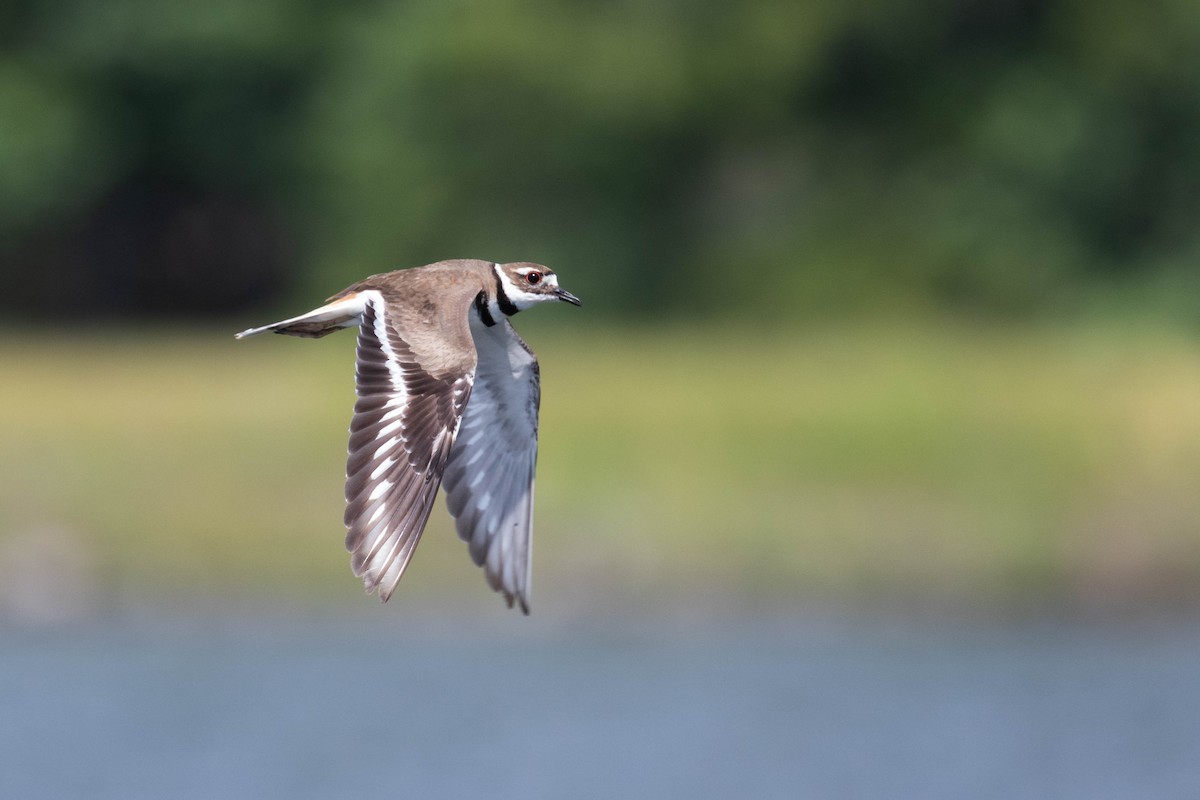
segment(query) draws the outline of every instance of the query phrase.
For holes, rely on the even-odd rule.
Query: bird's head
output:
[[[506,264],[495,264],[495,270],[507,298],[520,310],[524,310],[538,303],[549,301],[562,301],[581,307],[581,301],[574,295],[559,286],[557,277],[554,271],[544,266],[527,262],[517,262]]]

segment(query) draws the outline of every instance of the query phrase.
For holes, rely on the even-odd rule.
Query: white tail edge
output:
[[[357,326],[360,322],[366,299],[357,293],[344,297],[299,316],[263,326],[246,329],[234,335],[237,340],[272,331],[293,335],[312,337],[319,337],[338,329]]]

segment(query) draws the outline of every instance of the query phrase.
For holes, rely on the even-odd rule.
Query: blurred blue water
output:
[[[374,619],[110,624],[80,630],[0,631],[0,797],[177,798],[317,798],[358,796],[535,798],[728,797],[781,798],[1175,798],[1200,796],[1200,632],[1190,626],[1102,627],[1073,623],[986,627],[744,619],[710,626],[624,625],[572,627],[514,619],[492,628],[464,630],[459,621],[415,629]]]

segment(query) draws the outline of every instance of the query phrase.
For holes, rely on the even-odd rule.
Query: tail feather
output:
[[[332,302],[299,316],[256,328],[250,328],[235,334],[235,338],[240,339],[266,332],[272,332],[309,338],[317,338],[344,328],[357,326],[361,320],[364,302],[356,293],[339,297]]]

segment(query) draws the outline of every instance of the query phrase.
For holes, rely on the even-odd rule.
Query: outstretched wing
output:
[[[529,608],[533,500],[536,458],[540,380],[536,358],[506,319],[488,328],[473,317],[471,328],[478,356],[473,389],[456,442],[450,453],[444,476],[448,507],[475,563],[484,567],[490,587],[504,594],[510,608],[516,600],[527,615]]]
[[[469,368],[439,376],[428,372],[388,320],[386,305],[378,291],[361,291],[364,302],[357,349],[356,376],[357,399],[351,424],[345,493],[347,502],[344,520],[347,527],[346,546],[352,555],[353,572],[362,578],[368,592],[377,589],[381,599],[387,601],[404,572],[427,522],[462,415],[472,390],[473,374]]]

